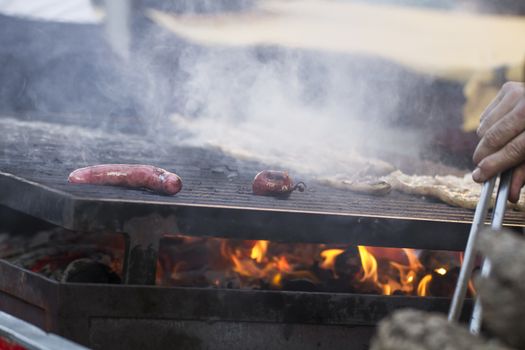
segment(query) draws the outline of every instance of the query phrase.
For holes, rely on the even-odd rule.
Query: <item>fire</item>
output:
[[[429,283],[430,283],[432,279],[432,275],[430,274],[426,274],[421,280],[417,288],[417,292],[418,296],[427,296],[428,294]]]
[[[382,294],[389,295],[399,292],[405,294],[413,292],[416,280],[418,275],[424,268],[419,260],[415,251],[411,249],[403,248],[404,257],[398,256],[397,260],[403,260],[405,264],[393,261],[389,261],[389,265],[393,270],[386,271],[383,275],[378,267],[377,258],[370,251],[369,247],[358,246],[359,253],[362,265],[363,275],[360,279],[360,282],[368,282],[374,285],[381,290]],[[391,248],[373,248],[375,253],[379,256],[384,249],[385,255],[393,257]],[[392,271],[397,271],[397,274],[392,274]]]
[[[292,270],[289,264],[284,256],[282,256],[278,258],[276,262],[277,262],[277,266],[278,270],[284,272],[288,273],[292,272]]]
[[[363,272],[363,277],[359,280],[362,282],[369,280],[377,284],[378,283],[377,266],[377,261],[373,255],[369,253],[366,247],[362,246],[358,246],[358,250],[360,255]]]
[[[332,246],[325,244],[296,243],[292,244],[272,242],[266,240],[248,241],[211,238],[202,238],[191,240],[176,240],[170,251],[172,259],[167,259],[169,265],[159,267],[161,283],[184,286],[196,285],[223,288],[278,289],[370,293],[389,295],[411,295],[428,296],[431,288],[435,295],[450,296],[446,283],[454,284],[455,273],[448,273],[458,264],[454,261],[443,259],[452,255],[440,255],[440,260],[425,252],[404,248],[400,249],[362,246]],[[428,266],[423,266],[419,256],[432,263]]]
[[[250,257],[258,263],[261,263],[266,254],[269,242],[264,240],[260,240],[256,242],[251,251],[251,253]]]
[[[312,272],[299,269],[291,265],[285,256],[274,256],[270,258],[265,257],[268,249],[269,242],[260,240],[255,243],[250,251],[249,257],[240,249],[227,249],[222,247],[221,252],[228,255],[233,264],[233,271],[250,280],[267,280],[275,287],[283,287],[281,285],[283,278],[301,279],[310,281],[313,283],[319,283],[319,280]]]
[[[321,265],[320,263],[320,268],[328,270],[332,270],[333,276],[337,278],[337,274],[335,270],[335,261],[337,257],[337,256],[341,255],[344,251],[343,249],[326,249],[328,250],[323,250],[320,254],[321,258],[323,259]]]

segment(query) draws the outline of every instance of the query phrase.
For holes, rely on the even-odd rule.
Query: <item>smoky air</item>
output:
[[[64,122],[84,129],[70,133],[109,133],[102,138],[114,138],[113,133],[129,134],[133,144],[143,137],[149,145],[159,148],[159,155],[165,143],[214,148],[238,157],[260,161],[273,166],[316,176],[358,172],[354,164],[345,164],[349,155],[387,159],[393,154],[416,158],[426,145],[424,132],[411,132],[405,126],[409,124],[419,130],[441,127],[447,119],[457,119],[463,98],[460,87],[445,83],[387,59],[364,53],[349,53],[288,46],[277,43],[260,43],[241,45],[194,41],[162,24],[154,14],[162,11],[180,16],[211,18],[224,14],[257,13],[263,2],[232,0],[224,1],[179,2],[177,6],[145,4],[146,10],[132,19],[133,27],[129,54],[126,59],[113,52],[106,39],[103,24],[72,24],[5,16],[0,17],[2,48],[0,60],[5,69],[1,69],[0,105],[5,116],[22,116],[26,119]],[[69,136],[62,152],[76,158],[73,149],[89,153],[85,139]],[[30,154],[37,151],[31,149],[29,141],[24,141]],[[97,160],[96,154],[85,159]],[[356,40],[354,34],[347,40]]]

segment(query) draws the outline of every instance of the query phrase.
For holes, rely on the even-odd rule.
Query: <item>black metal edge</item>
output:
[[[50,310],[57,307],[58,293],[58,282],[44,277],[38,274],[19,267],[4,260],[0,259],[0,290],[19,299],[23,300],[44,310]],[[29,288],[29,286],[38,286],[38,288]]]
[[[96,231],[105,230],[124,232],[124,227],[129,220],[152,215],[175,216],[178,228],[173,230],[188,235],[248,239],[264,239],[276,241],[323,243],[341,243],[408,248],[450,250],[464,250],[468,233],[468,224],[459,223],[377,217],[362,217],[350,215],[264,210],[249,208],[237,208],[157,203],[147,203],[128,201],[97,200],[78,198],[65,192],[57,191],[12,175],[0,172],[0,186],[9,186],[14,187],[9,191],[0,191],[0,203],[9,207],[71,230],[86,231]]]
[[[60,284],[61,306],[60,315],[72,319],[89,315],[90,318],[144,318],[216,321],[259,322],[336,325],[373,325],[395,310],[402,308],[413,308],[422,310],[447,313],[450,301],[446,298],[368,295],[333,293],[298,292],[282,291],[263,291],[208,289],[199,288],[130,286],[86,285]],[[83,303],[78,303],[79,298]]]
[[[48,318],[55,318],[52,329],[65,328],[59,322],[61,318],[72,323],[75,319],[79,322],[88,318],[132,318],[179,319],[211,321],[270,322],[339,325],[374,325],[383,317],[396,309],[409,307],[428,311],[447,312],[451,299],[435,297],[390,296],[334,293],[218,289],[127,285],[116,285],[60,283],[28,271],[0,259],[0,291],[10,293],[32,305],[37,305],[45,310]]]
[[[56,190],[4,172],[0,172],[0,200],[0,204],[59,226],[71,229],[73,218],[72,214],[74,200],[73,196],[65,192]],[[9,188],[9,190],[4,189]]]
[[[450,300],[445,298],[433,298],[346,294],[314,293],[308,292],[230,290],[190,288],[180,288],[132,286],[84,285],[60,285],[61,304],[60,315],[72,319],[89,315],[90,318],[145,318],[214,321],[261,322],[305,324],[344,325],[373,325],[393,311],[400,308],[409,308],[446,313],[448,309]],[[78,303],[79,298],[83,303]]]
[[[344,243],[358,245],[383,246],[405,248],[448,250],[463,250],[468,236],[468,225],[455,223],[376,218],[341,215],[331,215],[290,212],[254,210],[248,209],[233,209],[227,208],[154,205],[143,206],[132,203],[76,200],[74,204],[74,219],[69,228],[80,231],[113,230],[121,232],[126,222],[137,217],[146,217],[154,213],[163,216],[175,215],[177,223],[177,232],[185,235],[198,236],[209,236],[242,239],[262,239],[285,242],[332,243]]]

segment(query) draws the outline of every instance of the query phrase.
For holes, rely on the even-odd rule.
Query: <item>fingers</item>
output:
[[[497,95],[485,109],[480,117],[480,123],[477,131],[479,136],[481,126],[483,125],[488,115],[490,115],[496,106],[498,106],[505,95],[506,90],[502,88],[503,89],[500,89]]]
[[[518,101],[523,97],[525,90],[521,83],[512,82],[505,84],[491,104],[486,108],[481,117],[479,126],[477,130],[478,136],[483,137],[489,129],[490,129],[502,118],[513,109]]]
[[[480,161],[473,173],[473,179],[477,182],[482,182],[496,175],[502,171],[508,169],[524,162],[525,158],[525,132],[516,137],[499,150],[491,154]]]
[[[521,189],[525,183],[525,164],[521,164],[521,165],[515,168],[512,175],[511,186],[510,188],[509,199],[511,202],[515,203],[519,200]]]
[[[475,164],[479,163],[484,158],[498,150],[519,134],[525,130],[525,95],[521,95],[516,98],[512,97],[514,107],[509,112],[498,120],[486,131],[484,133],[474,153],[473,158]],[[503,99],[501,105],[503,104],[507,96],[514,96],[514,94],[507,94]],[[500,106],[497,106],[494,111],[498,110]]]

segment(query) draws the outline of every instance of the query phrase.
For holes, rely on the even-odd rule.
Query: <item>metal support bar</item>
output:
[[[155,285],[156,270],[159,246],[160,238],[167,233],[174,234],[178,233],[176,222],[173,216],[164,217],[157,214],[153,214],[146,217],[135,218],[128,221],[124,226],[124,233],[126,241],[126,246],[125,259],[123,271],[123,279],[125,284]]]

